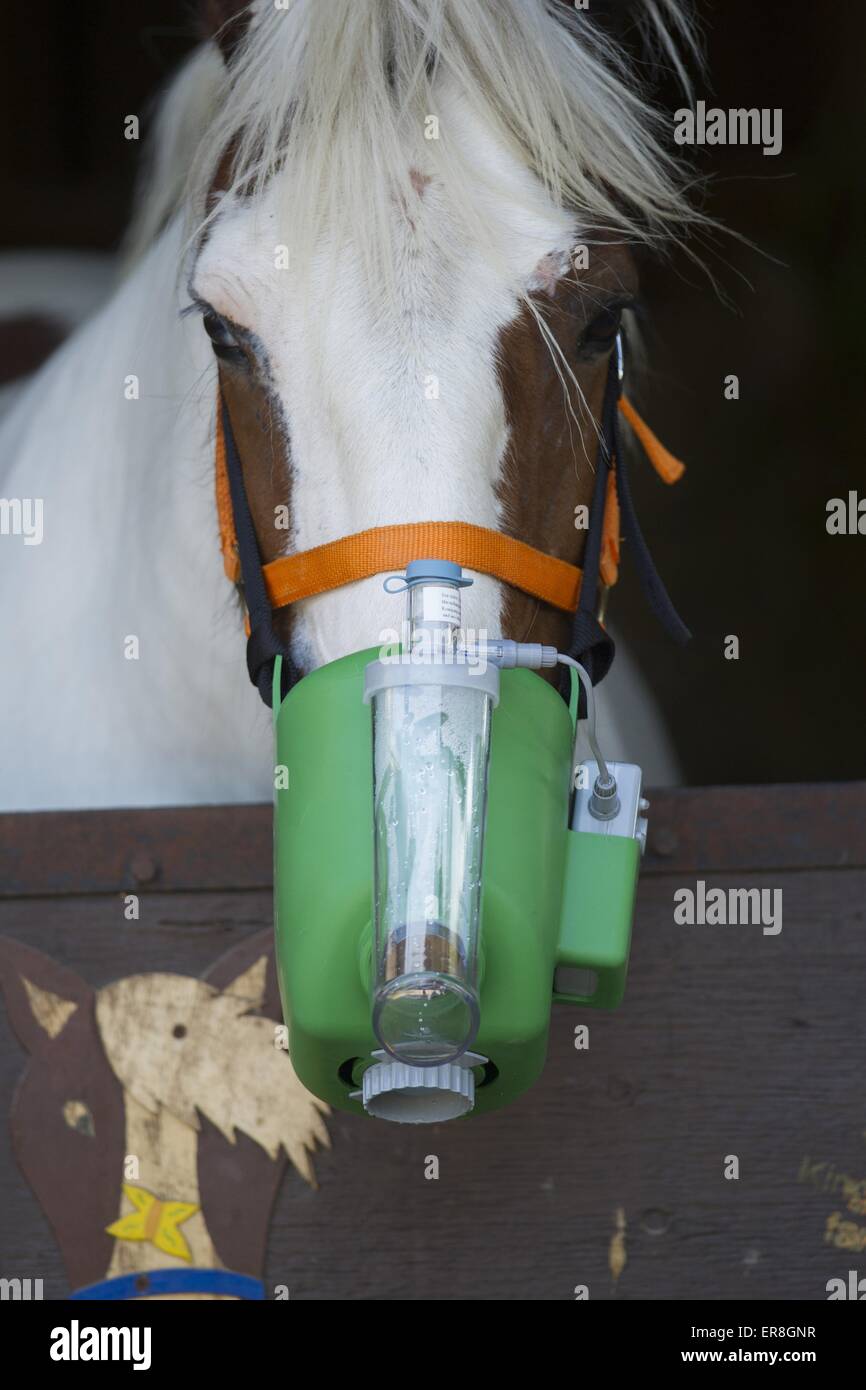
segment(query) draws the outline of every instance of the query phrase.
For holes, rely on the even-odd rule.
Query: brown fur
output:
[[[590,270],[581,281],[570,278],[559,283],[552,294],[540,293],[536,300],[579,384],[590,413],[570,389],[576,421],[569,414],[563,388],[549,349],[528,309],[501,335],[499,369],[511,437],[499,494],[504,507],[504,531],[575,565],[582,561],[587,532],[575,528],[575,507],[591,503],[598,452],[598,430],[607,371],[607,354],[585,362],[576,357],[580,335],[606,302],[634,294],[637,276],[630,253],[620,245],[593,246]],[[245,485],[264,563],[282,554],[287,532],[275,529],[275,508],[288,505],[291,529],[291,453],[277,405],[259,362],[251,356],[251,369],[220,364],[220,376],[243,468]],[[570,616],[511,588],[504,608],[502,636],[568,647]],[[292,621],[290,608],[275,613],[274,627],[283,642],[289,642]]]
[[[505,507],[505,531],[544,551],[577,565],[582,562],[587,532],[575,528],[575,507],[591,503],[598,453],[597,435],[607,374],[608,356],[588,361],[575,360],[576,347],[582,331],[608,299],[635,294],[636,274],[631,254],[621,246],[593,247],[585,282],[561,281],[552,295],[538,295],[538,303],[581,388],[591,419],[579,401],[572,401],[581,428],[568,416],[562,384],[534,319],[527,310],[502,335],[500,370],[511,437],[500,494]],[[504,610],[504,636],[568,647],[570,616],[512,588]]]

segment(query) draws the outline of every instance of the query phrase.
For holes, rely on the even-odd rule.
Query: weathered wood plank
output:
[[[647,873],[672,869],[701,872],[747,870],[866,867],[866,783],[860,782],[672,789],[653,795],[647,856],[642,870]]]
[[[211,807],[16,814],[0,814],[0,897],[84,894],[163,889],[172,891],[268,888],[272,878],[272,808],[268,805],[233,807]]]
[[[766,938],[753,928],[678,928],[672,923],[671,882],[659,879],[643,884],[628,991],[623,1008],[608,1016],[566,1007],[555,1009],[548,1065],[541,1083],[509,1109],[460,1126],[368,1136],[361,1123],[340,1119],[334,1127],[334,1162],[320,1164],[321,1194],[329,1206],[327,1241],[319,1238],[315,1200],[286,1183],[272,1228],[270,1274],[291,1284],[298,1298],[569,1299],[576,1284],[588,1284],[592,1298],[747,1299],[823,1299],[827,1279],[846,1272],[857,1257],[824,1242],[827,1216],[846,1205],[838,1195],[799,1180],[806,1156],[866,1181],[866,1134],[856,1068],[865,1040],[862,915],[866,875],[801,874],[786,900],[788,913],[780,938]],[[626,1265],[616,1287],[608,1265],[619,1209],[626,1220]],[[575,1052],[572,1030],[582,1021],[590,1024],[590,1051]],[[724,1157],[739,1155],[740,1181],[723,1178]],[[425,1156],[440,1159],[440,1181],[424,1180]]]
[[[863,957],[864,871],[822,871],[705,877],[712,886],[781,886],[785,892],[783,932],[766,938],[758,927],[681,927],[673,922],[673,891],[689,880],[680,872],[646,875],[641,884],[628,991],[622,1008],[609,1016],[562,1005],[554,1010],[549,1062],[541,1082],[514,1106],[481,1119],[427,1129],[397,1128],[334,1114],[329,1123],[334,1149],[317,1157],[318,1193],[288,1172],[273,1215],[266,1285],[286,1284],[296,1299],[570,1299],[576,1284],[589,1284],[591,1298],[825,1298],[824,1283],[865,1258],[825,1241],[827,1217],[846,1211],[837,1176],[866,1181],[866,1132],[857,1066],[866,1042]],[[0,906],[0,930],[69,963],[95,984],[149,969],[201,974],[229,945],[271,920],[268,892],[155,894],[143,900],[139,923],[124,922],[119,897],[23,899]],[[46,1293],[62,1296],[66,1285],[52,1235],[10,1155],[5,1125],[0,1128],[0,1216],[4,1270],[46,1279]],[[24,1059],[0,1016],[0,1107],[7,1114]],[[615,1285],[608,1265],[619,1209],[625,1221],[625,1267]],[[729,1153],[740,1158],[740,1181],[725,1181],[722,1164]],[[574,1050],[574,1026],[589,1023],[589,1051]],[[427,1156],[439,1158],[439,1181],[424,1179]]]
[[[269,887],[272,874],[271,807],[259,806],[14,814],[0,815],[0,898],[142,891],[233,891]],[[642,872],[751,870],[866,866],[866,782],[743,787],[712,787],[650,791],[652,806],[648,851]]]

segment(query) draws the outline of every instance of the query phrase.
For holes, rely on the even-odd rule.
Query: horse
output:
[[[0,983],[13,1031],[30,1060],[15,1096],[10,1121],[15,1155],[59,1242],[73,1298],[263,1299],[262,1275],[271,1209],[289,1159],[300,1178],[315,1189],[312,1153],[330,1147],[326,1106],[299,1084],[283,1043],[271,932],[259,932],[231,949],[200,980],[164,971],[135,975],[94,990],[80,975],[41,952],[9,938],[0,938]]]
[[[46,360],[57,347],[109,297],[114,279],[113,258],[109,255],[96,253],[42,252],[7,252],[0,255],[0,419],[11,408],[20,391],[22,382]]]
[[[243,608],[222,564],[213,477],[217,389],[230,412],[263,562],[373,527],[426,520],[473,521],[579,565],[586,533],[577,522],[592,498],[607,361],[639,295],[634,248],[684,244],[701,220],[665,125],[643,88],[644,73],[588,8],[556,0],[261,0],[210,0],[201,8],[208,35],[171,84],[152,127],[152,153],[129,240],[131,261],[115,294],[31,379],[2,423],[2,586],[2,809],[14,810],[263,801],[273,795],[269,716],[250,688],[244,663]],[[274,627],[300,674],[372,645],[396,622],[379,575],[310,597],[275,615]],[[610,755],[641,761],[648,781],[677,781],[676,755],[634,662],[622,651],[602,704],[601,732]],[[467,629],[568,647],[569,615],[479,572],[463,603]],[[643,0],[633,13],[655,46],[680,74],[695,34],[680,0]]]

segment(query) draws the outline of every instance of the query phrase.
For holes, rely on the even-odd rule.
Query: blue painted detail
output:
[[[122,1300],[159,1295],[193,1293],[213,1293],[248,1300],[264,1301],[265,1293],[263,1282],[253,1277],[227,1270],[199,1268],[179,1268],[173,1269],[146,1271],[118,1276],[93,1284],[70,1294],[70,1300]]]

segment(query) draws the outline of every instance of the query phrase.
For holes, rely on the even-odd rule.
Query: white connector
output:
[[[502,669],[512,669],[516,668],[533,669],[552,668],[556,666],[559,655],[555,647],[532,643],[519,643],[505,638],[493,641],[481,641],[468,648],[458,648],[459,652],[470,658],[484,658]]]
[[[586,697],[587,711],[587,736],[598,767],[598,773],[588,807],[592,816],[599,820],[612,820],[618,816],[621,808],[615,779],[610,772],[597,742],[595,704],[592,683],[584,667],[568,656],[558,652],[555,647],[534,643],[519,643],[506,638],[493,641],[480,641],[469,647],[458,647],[458,654],[470,660],[483,658],[502,670],[518,668],[533,669],[554,668],[559,662],[577,671]],[[574,742],[576,756],[577,737]],[[576,765],[575,755],[572,771]]]

